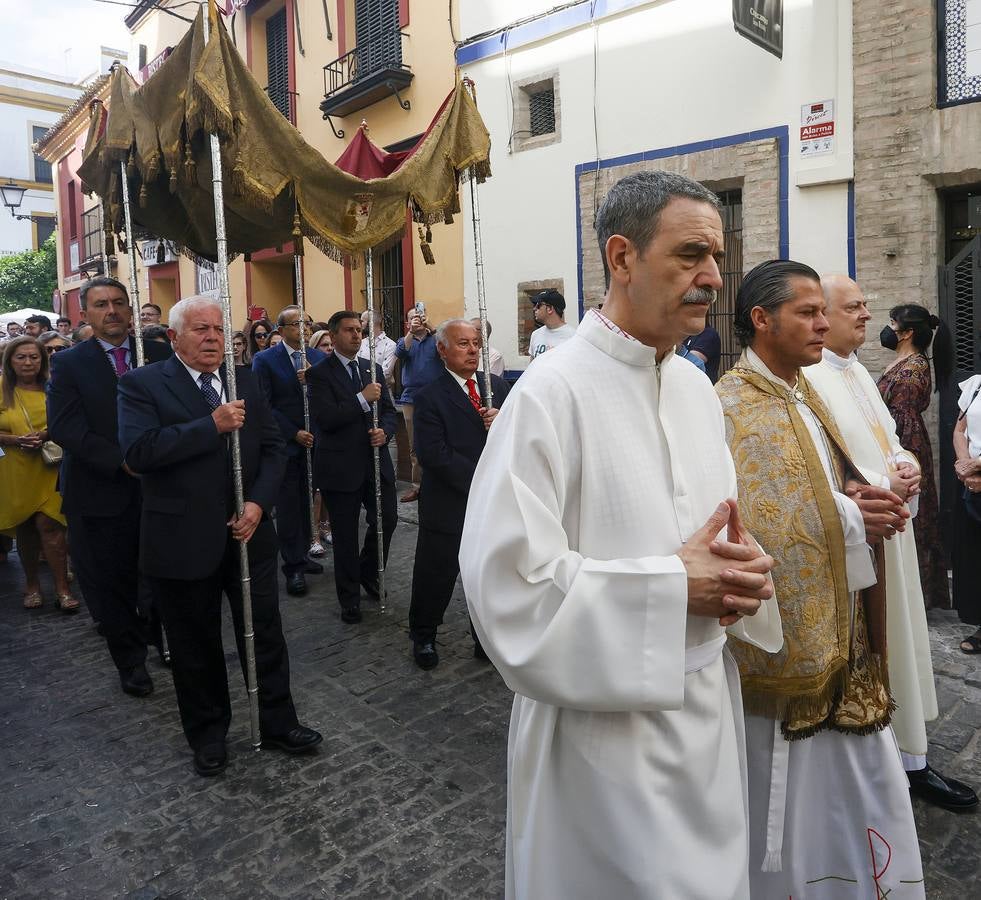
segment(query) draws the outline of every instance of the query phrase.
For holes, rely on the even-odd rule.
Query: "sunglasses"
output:
[[[49,346],[45,348],[48,355],[51,355],[60,351],[70,349],[66,346]]]
[[[253,337],[257,340],[265,340],[268,336],[268,332],[255,331],[257,332],[253,332]]]

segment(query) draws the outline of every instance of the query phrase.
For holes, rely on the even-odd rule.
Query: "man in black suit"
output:
[[[415,452],[422,469],[419,503],[419,523],[409,618],[414,660],[421,669],[433,669],[440,661],[435,646],[437,629],[449,604],[459,571],[458,557],[469,491],[475,468],[485,445],[487,432],[509,391],[505,381],[491,374],[492,409],[483,406],[484,372],[477,373],[481,336],[470,320],[452,319],[440,325],[436,332],[436,347],[446,369],[442,375],[415,394],[414,427]],[[476,658],[487,659],[474,635]]]
[[[322,741],[320,734],[298,723],[290,691],[289,662],[278,606],[277,537],[269,516],[283,475],[285,454],[280,431],[249,368],[236,367],[239,400],[228,403],[224,377],[222,312],[217,300],[196,296],[177,303],[169,313],[175,356],[126,374],[119,383],[119,434],[127,465],[142,476],[143,498],[140,561],[169,638],[175,686],[184,732],[194,752],[194,769],[202,776],[218,775],[226,765],[225,737],[232,717],[221,637],[221,594],[229,596],[240,662],[245,663],[239,541],[248,542],[262,743],[292,753],[306,752]],[[228,434],[239,431],[245,504],[241,517],[236,514]]]
[[[311,516],[306,464],[306,449],[314,447],[314,434],[304,429],[302,380],[305,376],[300,349],[300,328],[305,328],[305,342],[309,342],[312,332],[312,321],[308,315],[301,326],[300,309],[296,305],[286,307],[279,313],[277,326],[284,338],[280,343],[257,354],[253,359],[252,368],[280,429],[286,447],[287,459],[286,471],[276,499],[276,525],[287,592],[292,595],[304,595],[308,591],[304,573],[317,574],[323,573],[323,567],[307,558],[311,542]],[[325,358],[326,353],[307,347],[308,367]]]
[[[319,431],[313,474],[328,512],[332,527],[335,583],[343,621],[349,624],[361,622],[360,587],[364,588],[370,598],[379,599],[377,564],[377,526],[373,460],[373,447],[380,447],[383,547],[386,564],[392,535],[397,523],[394,468],[387,445],[397,430],[397,415],[380,366],[376,363],[376,381],[372,384],[369,361],[356,358],[362,341],[359,313],[347,310],[335,313],[327,323],[333,342],[333,353],[307,371],[311,415]],[[359,555],[358,530],[361,508],[365,507],[368,529]],[[379,402],[379,428],[372,428],[371,403]]]
[[[129,334],[132,313],[125,285],[112,278],[101,275],[86,282],[80,289],[80,303],[93,330],[93,337],[67,351],[51,355],[51,377],[46,394],[50,437],[64,448],[59,484],[68,525],[70,551],[78,581],[92,616],[97,621],[118,672],[123,691],[139,698],[150,694],[154,687],[145,665],[148,641],[153,640],[164,655],[159,623],[149,608],[140,609],[138,570],[140,508],[140,483],[124,462],[118,439],[116,394],[118,377],[136,366],[135,344]],[[170,356],[169,347],[150,341],[144,347],[146,361],[154,362]]]

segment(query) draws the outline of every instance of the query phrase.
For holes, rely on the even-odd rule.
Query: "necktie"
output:
[[[217,409],[220,404],[220,395],[212,384],[214,377],[213,373],[201,373],[199,376],[199,381],[201,392],[204,398],[208,403],[212,410]]]
[[[360,391],[363,387],[360,370],[356,361],[352,360],[349,364],[349,371],[357,389]]]
[[[291,353],[294,369],[299,372],[303,368],[301,351],[297,350]]]
[[[466,385],[471,402],[476,410],[479,411],[482,404],[476,388],[475,379],[472,377],[466,380]]]
[[[128,371],[128,367],[126,361],[127,347],[112,347],[109,352],[113,359],[113,363],[116,374],[120,376]]]

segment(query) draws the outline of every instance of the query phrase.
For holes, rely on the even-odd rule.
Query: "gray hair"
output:
[[[169,313],[169,326],[175,333],[180,334],[183,329],[185,315],[194,308],[201,306],[212,306],[222,310],[221,301],[215,297],[207,295],[194,295],[178,301],[171,309]]]
[[[377,309],[373,311],[372,315],[374,323],[379,325],[383,324],[383,316],[381,312]],[[362,319],[369,314],[369,310],[365,309],[359,314]]]
[[[65,337],[59,332],[55,330],[50,330],[44,332],[37,337],[37,339],[44,347],[50,341],[54,339],[65,340]]]
[[[300,308],[298,305],[293,304],[283,308],[277,316],[277,327],[286,324],[285,317],[289,314],[295,311],[299,314]]]
[[[481,320],[478,316],[469,320],[474,326],[477,330],[479,335],[481,329]],[[490,320],[486,320],[486,331],[488,339],[490,338],[492,332],[492,328]]]
[[[447,348],[449,344],[449,340],[446,334],[447,330],[455,326],[465,326],[469,328],[475,328],[471,320],[463,318],[451,318],[441,323],[437,328],[435,334],[435,338],[437,346]],[[475,329],[479,333],[479,329]]]
[[[619,235],[631,241],[640,253],[644,252],[656,233],[660,214],[670,201],[677,197],[690,199],[708,204],[718,211],[722,206],[716,194],[699,183],[684,176],[662,171],[649,171],[626,176],[613,185],[596,214],[594,223],[605,272],[607,271],[606,244],[611,236]]]

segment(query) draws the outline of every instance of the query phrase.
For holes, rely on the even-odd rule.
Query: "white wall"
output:
[[[732,25],[732,0],[667,0],[657,4],[644,4],[614,17],[461,67],[477,83],[479,107],[492,136],[492,177],[480,190],[485,279],[495,344],[505,355],[508,368],[521,368],[527,360],[517,356],[516,285],[521,281],[560,277],[565,280],[568,319],[576,319],[578,305],[575,168],[577,164],[782,126],[789,128],[789,254],[828,272],[847,270],[847,182],[852,176],[851,23],[848,0],[786,0],[782,61],[738,35]],[[508,154],[512,82],[558,70],[562,141],[543,148]],[[835,99],[836,153],[801,161],[799,135],[802,104]],[[516,3],[461,0],[463,35],[512,22]],[[466,290],[468,311],[477,308],[472,245],[467,241]],[[498,24],[489,19],[493,10],[504,15]],[[594,97],[598,143],[594,131]],[[521,3],[522,16],[530,5]]]

